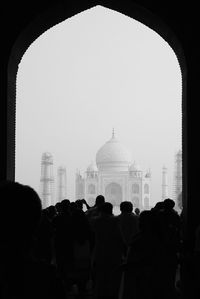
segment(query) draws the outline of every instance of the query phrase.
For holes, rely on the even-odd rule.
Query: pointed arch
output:
[[[15,176],[15,121],[16,115],[15,111],[16,103],[16,79],[18,66],[24,54],[31,44],[41,35],[50,28],[75,15],[94,6],[99,5],[109,8],[134,19],[144,24],[159,34],[168,43],[175,53],[179,62],[182,73],[183,101],[182,100],[183,114],[183,130],[185,127],[184,118],[186,113],[185,109],[186,105],[186,83],[187,73],[184,53],[181,44],[174,33],[164,21],[147,9],[129,0],[121,1],[109,1],[103,0],[99,1],[93,0],[88,1],[66,1],[50,6],[46,11],[42,13],[34,20],[30,24],[20,35],[13,46],[11,52],[8,64],[7,103],[7,114],[9,117],[9,121],[7,121],[7,142],[6,175],[7,179],[14,180]],[[187,135],[183,134],[183,145],[186,137]],[[183,189],[183,198],[185,193]],[[185,154],[183,150],[183,157]]]

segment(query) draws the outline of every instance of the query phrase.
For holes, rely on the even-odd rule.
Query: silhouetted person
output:
[[[76,204],[78,209],[82,211],[83,211],[83,201],[80,199],[79,199],[75,201]]]
[[[135,208],[135,210],[134,211],[137,216],[141,215],[140,214],[140,209],[139,208]]]
[[[178,213],[174,208],[175,207],[175,203],[173,199],[168,198],[163,201],[163,211],[165,216],[165,220],[166,220],[168,225],[173,226],[173,228],[177,230],[178,231],[180,231],[180,217]]]
[[[102,195],[98,195],[96,198],[95,203],[96,204],[85,212],[86,214],[89,218],[99,216],[100,212],[99,211],[100,206],[105,203],[105,197]]]
[[[55,268],[52,266],[37,260],[32,256],[32,251],[33,239],[39,224],[41,215],[41,202],[39,196],[31,187],[23,185],[19,183],[11,182],[7,181],[0,184],[0,204],[2,211],[0,219],[0,237],[1,235],[0,250],[1,257],[0,264],[0,284],[1,298],[7,299],[14,298],[60,298],[64,299],[65,297],[64,290],[60,281],[56,275]]]
[[[55,234],[55,248],[56,260],[58,271],[64,283],[67,290],[69,290],[71,285],[70,284],[70,274],[73,268],[73,229],[72,225],[71,206],[72,204],[77,205],[75,203],[71,203],[67,200],[63,200],[61,203],[61,209],[60,213],[56,216],[54,220]]]
[[[88,204],[85,199],[82,199],[82,201],[88,211],[90,208],[91,208]]]
[[[173,289],[175,284],[176,268],[177,270],[178,262],[178,256],[180,252],[180,232],[181,222],[180,217],[176,211],[174,210],[175,204],[173,200],[168,198],[164,200],[163,205],[164,205],[164,209],[162,213],[161,214],[162,219],[163,239],[164,245],[167,251],[169,261],[168,264],[170,267],[169,276],[169,280],[171,277],[171,288]]]
[[[164,247],[158,236],[157,229],[157,219],[155,219],[153,211],[142,211],[139,217],[139,223],[140,233],[136,235],[133,239],[131,244],[129,248],[127,259],[127,265],[125,266],[124,291],[123,298],[126,299],[130,298],[145,299],[153,298],[157,299],[164,298],[166,299],[171,298],[171,292],[169,292],[169,284],[167,279],[168,271],[168,266],[166,262],[166,252]]]
[[[71,277],[72,283],[75,283],[78,287],[79,293],[79,297],[82,299],[86,291],[86,285],[88,281],[90,276],[91,266],[91,253],[93,245],[92,234],[91,228],[88,220],[84,212],[78,207],[73,210],[71,215],[72,217],[73,244],[73,268],[71,272]]]
[[[128,246],[131,240],[131,238],[137,234],[139,230],[138,225],[138,218],[133,212],[133,206],[131,202],[129,201],[123,201],[125,202],[121,202],[120,207],[121,214],[118,216],[120,227],[125,244]]]
[[[49,217],[48,209],[43,209],[42,211],[41,218],[39,226],[37,230],[37,235],[35,239],[35,248],[34,253],[39,260],[44,261],[50,264],[52,263],[53,259],[53,247],[54,231],[52,223]]]
[[[46,208],[47,214],[48,217],[51,222],[53,219],[57,214],[56,207],[52,205]]]
[[[95,234],[95,246],[93,259],[93,263],[95,278],[95,295],[99,298],[118,298],[119,287],[121,278],[121,274],[119,271],[115,271],[122,261],[122,257],[124,250],[124,244],[119,225],[118,219],[112,214],[113,207],[111,203],[106,202],[100,206],[99,211],[100,211],[100,215],[93,219],[92,226],[94,230]]]
[[[164,210],[164,203],[162,200],[161,202],[157,202],[153,208],[151,209],[155,211],[160,211]]]
[[[63,199],[61,202],[61,207],[60,212],[64,211],[62,210],[65,209],[66,210],[70,208],[70,205],[71,203],[69,199]]]
[[[62,213],[61,212],[62,206],[61,202],[57,202],[55,205],[56,210],[56,214]]]
[[[86,211],[92,208],[88,205],[88,204],[85,199],[77,199],[75,202],[77,206],[78,209],[83,210],[84,210],[84,205],[86,209]]]

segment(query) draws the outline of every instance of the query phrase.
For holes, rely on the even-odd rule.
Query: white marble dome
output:
[[[96,155],[96,163],[99,171],[128,171],[132,159],[130,151],[114,136],[114,131],[112,137],[112,138],[103,145],[98,151]]]

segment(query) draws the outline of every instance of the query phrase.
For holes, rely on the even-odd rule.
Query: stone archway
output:
[[[7,95],[7,99],[3,106],[1,114],[5,124],[5,139],[4,154],[0,156],[1,165],[0,174],[1,179],[5,179],[15,180],[15,123],[16,115],[15,111],[16,101],[16,79],[18,70],[18,66],[24,54],[33,42],[42,34],[52,27],[66,20],[83,11],[98,5],[114,10],[121,13],[142,23],[156,32],[165,40],[166,40],[176,54],[182,71],[183,85],[183,98],[186,98],[186,64],[183,49],[174,32],[162,20],[162,18],[156,16],[148,9],[131,1],[117,1],[119,0],[109,2],[105,0],[98,1],[96,0],[92,0],[88,1],[74,1],[70,5],[68,1],[51,5],[42,12],[40,11],[41,3],[38,6],[38,13],[32,20],[32,14],[30,24],[26,26],[21,25],[22,29],[21,33],[13,40],[12,48],[6,69],[7,79],[7,85],[5,89],[5,94]],[[9,121],[6,116],[9,115]],[[186,138],[184,133],[182,137]],[[182,121],[186,121],[184,117]],[[186,193],[184,189],[182,193]],[[183,102],[184,106],[185,108],[185,102]],[[184,150],[183,153],[185,155]]]
[[[156,32],[165,39],[174,51],[178,59],[182,72],[183,126],[183,134],[182,138],[183,150],[183,205],[185,209],[184,217],[186,217],[188,209],[187,197],[187,149],[186,118],[187,77],[187,72],[184,49],[187,55],[191,52],[187,46],[185,50],[179,41],[182,37],[187,40],[187,35],[182,35],[182,27],[173,26],[177,22],[176,11],[174,9],[172,14],[168,15],[168,9],[164,19],[163,16],[163,11],[158,5],[148,4],[148,8],[144,3],[134,3],[134,1],[112,1],[100,0],[102,1],[93,0],[83,1],[62,1],[62,4],[58,2],[49,6],[36,2],[34,11],[26,12],[26,20],[25,22],[23,17],[19,17],[21,12],[19,4],[17,12],[13,18],[13,24],[17,24],[14,29],[10,26],[11,29],[8,35],[10,41],[5,49],[6,54],[4,58],[3,70],[4,74],[3,93],[0,112],[1,116],[1,132],[2,150],[0,156],[0,180],[8,179],[15,180],[15,120],[16,116],[15,112],[16,100],[16,77],[19,64],[23,55],[31,44],[34,41],[47,30],[57,24],[79,13],[96,5],[100,5],[120,12],[144,24]],[[172,21],[172,30],[169,25],[161,20]],[[192,211],[198,211],[195,207]],[[8,53],[11,53],[8,60]],[[30,17],[30,22],[26,22]],[[186,223],[188,219],[184,218]],[[42,9],[40,5],[44,5]],[[179,35],[176,36],[178,30]],[[198,214],[195,218],[198,219]]]
[[[122,187],[118,184],[113,182],[109,184],[108,184],[105,189],[105,197],[106,201],[107,201],[113,204],[113,206],[119,206],[122,201],[123,196]]]

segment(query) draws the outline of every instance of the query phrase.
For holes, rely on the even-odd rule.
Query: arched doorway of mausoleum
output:
[[[122,201],[122,186],[121,188],[120,184],[112,182],[113,183],[108,184],[105,189],[105,197],[106,201],[112,203],[114,207],[115,206],[119,206]]]

